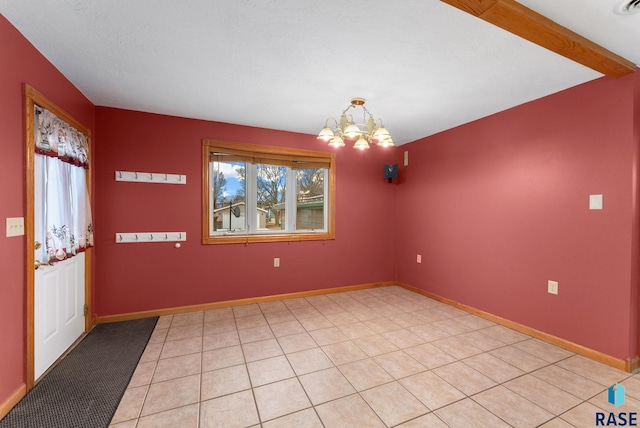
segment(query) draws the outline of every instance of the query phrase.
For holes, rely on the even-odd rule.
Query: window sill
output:
[[[203,237],[203,244],[222,244],[245,243],[272,242],[285,242],[308,241],[318,241],[331,240],[335,239],[335,235],[330,232],[320,232],[316,233],[308,233],[259,234],[234,234],[218,236]]]

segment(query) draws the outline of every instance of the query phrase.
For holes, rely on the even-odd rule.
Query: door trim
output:
[[[34,170],[35,136],[34,128],[35,122],[34,106],[37,105],[48,110],[87,136],[88,142],[89,174],[86,174],[87,188],[90,203],[93,207],[91,180],[93,164],[91,153],[91,130],[80,123],[74,118],[31,86],[24,84],[25,104],[24,121],[25,125],[26,171],[26,218],[25,222],[26,244],[26,359],[25,369],[26,391],[31,390],[35,384],[34,373],[35,350],[34,343],[34,289],[35,285],[34,262],[35,262],[33,245],[35,241],[34,220]],[[85,319],[85,333],[89,331],[95,323],[92,307],[92,270],[92,248],[88,247],[85,252],[85,304],[87,309]]]

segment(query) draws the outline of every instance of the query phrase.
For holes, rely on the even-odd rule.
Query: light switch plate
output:
[[[408,151],[404,151],[404,166],[408,166]]]
[[[592,210],[602,210],[603,208],[603,196],[604,195],[600,194],[589,195],[589,209]]]
[[[24,217],[19,217],[17,218],[6,218],[6,237],[11,237],[20,236],[24,235]]]

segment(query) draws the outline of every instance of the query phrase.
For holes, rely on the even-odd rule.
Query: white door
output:
[[[84,311],[85,295],[84,275],[85,261],[84,253],[80,253],[74,257],[50,265],[44,264],[37,266],[45,258],[43,248],[46,237],[46,229],[44,225],[44,214],[46,210],[46,181],[44,172],[45,164],[45,156],[36,154],[34,166],[34,229],[36,244],[34,242],[36,266],[34,282],[34,376],[36,380],[81,336],[85,329]]]

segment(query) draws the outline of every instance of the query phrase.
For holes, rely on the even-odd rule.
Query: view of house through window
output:
[[[205,215],[203,243],[212,243],[326,239],[333,239],[333,154],[327,153],[206,140],[203,144],[205,161],[203,182]]]
[[[324,228],[324,202],[325,170],[320,168],[308,168],[297,170],[296,177],[297,197],[296,226],[297,230],[320,229]]]
[[[245,181],[243,175],[247,165],[243,162],[239,162],[216,160],[211,162],[211,166],[212,170],[211,174],[212,200],[213,206],[211,227],[213,232],[220,231],[245,231],[245,214],[246,198]]]

